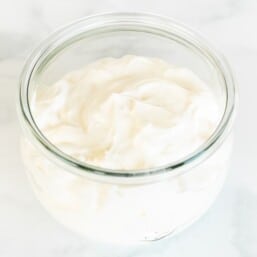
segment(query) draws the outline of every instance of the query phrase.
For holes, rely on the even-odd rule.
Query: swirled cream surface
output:
[[[128,55],[121,58],[105,58],[92,63],[81,69],[71,72],[58,81],[54,85],[44,86],[38,89],[32,101],[32,111],[38,125],[48,139],[62,151],[84,162],[105,168],[126,170],[133,169],[153,168],[179,159],[192,152],[209,138],[217,125],[220,115],[217,103],[212,92],[201,79],[188,69],[173,66],[159,59]]]

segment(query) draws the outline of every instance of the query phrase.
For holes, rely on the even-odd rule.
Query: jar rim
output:
[[[86,17],[78,20],[58,30],[39,45],[33,52],[27,60],[21,73],[19,85],[19,92],[18,111],[20,115],[20,119],[23,124],[28,136],[34,141],[37,146],[47,154],[54,158],[57,163],[80,175],[87,175],[99,178],[102,177],[134,179],[156,177],[165,175],[173,176],[181,174],[205,160],[214,151],[220,146],[230,131],[234,116],[236,103],[236,91],[234,79],[230,68],[224,57],[219,53],[197,33],[191,29],[172,19],[154,14],[144,13],[105,13]],[[91,29],[100,28],[107,23],[111,25],[116,23],[145,25],[163,30],[168,33],[173,33],[186,40],[195,46],[211,59],[216,68],[219,72],[223,80],[226,92],[226,102],[222,118],[211,136],[201,145],[194,151],[180,159],[158,167],[136,170],[125,170],[107,169],[82,162],[66,154],[60,150],[45,137],[38,127],[33,117],[29,102],[29,91],[30,81],[36,65],[38,61],[46,50],[59,39],[74,31],[75,28],[82,27],[84,31]]]

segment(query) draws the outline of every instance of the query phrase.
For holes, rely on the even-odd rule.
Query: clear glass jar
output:
[[[235,110],[235,87],[231,72],[224,58],[210,47],[200,36],[176,22],[162,17],[145,14],[117,13],[98,15],[82,19],[56,32],[46,40],[35,50],[27,61],[21,76],[18,111],[24,134],[22,138],[22,154],[28,175],[38,198],[48,211],[61,223],[87,237],[108,241],[150,241],[159,239],[168,235],[173,235],[192,223],[206,211],[216,197],[224,181],[228,167],[231,145],[231,127]],[[62,152],[48,141],[36,124],[30,108],[31,98],[35,91],[40,87],[50,86],[69,71],[75,70],[97,59],[104,57],[119,57],[128,54],[161,58],[170,63],[191,69],[209,86],[216,96],[223,111],[217,128],[208,140],[195,151],[182,159],[164,166],[152,169],[134,171],[112,170],[100,168],[81,162]]]

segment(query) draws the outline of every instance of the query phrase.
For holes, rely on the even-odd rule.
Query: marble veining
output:
[[[256,31],[257,19],[257,0],[197,0],[193,1],[183,0],[178,1],[170,0],[132,0],[128,1],[106,0],[72,0],[55,1],[45,0],[14,0],[1,2],[0,15],[0,84],[1,88],[0,101],[0,159],[1,163],[0,178],[0,257],[7,257],[100,257],[150,257],[154,256],[175,257],[257,257],[257,196],[256,149],[255,151],[257,124],[255,112],[257,106],[256,96],[257,92],[256,85],[257,35]],[[18,79],[23,64],[30,51],[44,38],[60,26],[86,15],[107,11],[144,11],[162,14],[179,20],[199,31],[221,51],[228,59],[235,73],[240,93],[240,106],[236,123],[235,143],[233,151],[233,161],[230,173],[224,188],[218,199],[207,214],[198,222],[183,233],[175,237],[149,244],[132,246],[114,246],[101,244],[84,239],[67,230],[57,223],[48,215],[35,198],[26,178],[19,154],[19,128],[15,108]]]

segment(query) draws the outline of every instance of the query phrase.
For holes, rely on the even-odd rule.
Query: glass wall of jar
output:
[[[196,33],[172,20],[154,15],[144,14],[117,13],[98,15],[82,19],[56,32],[39,46],[28,59],[21,76],[18,108],[21,125],[23,129],[22,144],[22,155],[30,181],[38,198],[45,208],[61,223],[87,237],[108,241],[150,241],[159,239],[168,235],[173,235],[192,223],[206,211],[216,197],[224,181],[228,168],[232,140],[231,131],[235,109],[235,89],[232,74],[224,58],[218,53]],[[141,170],[113,170],[100,168],[77,160],[64,153],[49,141],[37,125],[31,109],[31,100],[34,94],[39,88],[48,87],[67,73],[103,57],[118,57],[129,54],[151,57],[157,57],[175,65],[189,68],[201,78],[210,88],[215,95],[221,108],[220,121],[210,138],[194,152],[175,162],[156,168]]]

